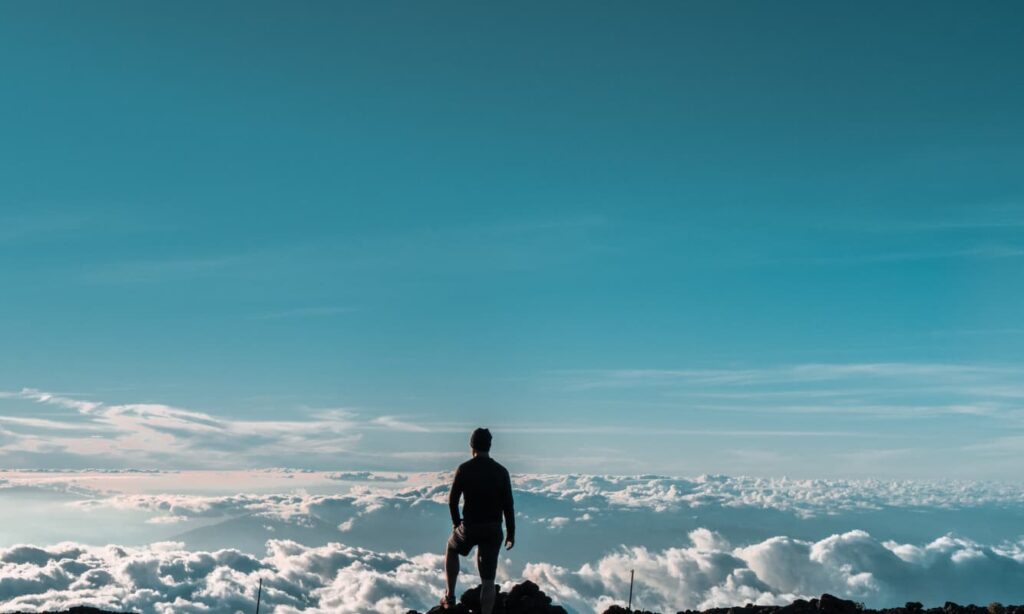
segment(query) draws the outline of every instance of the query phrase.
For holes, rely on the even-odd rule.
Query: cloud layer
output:
[[[877,540],[864,531],[855,530],[808,542],[781,536],[734,548],[719,534],[703,528],[690,532],[691,546],[653,551],[646,548],[624,548],[573,571],[544,563],[527,565],[523,575],[545,587],[561,601],[581,611],[615,602],[628,592],[629,570],[636,569],[635,606],[664,611],[754,604],[782,604],[798,597],[812,597],[828,592],[879,607],[897,605],[909,600],[925,599],[935,603],[936,599],[921,596],[943,594],[948,599],[982,604],[997,599],[1017,602],[1024,599],[1024,542],[993,547],[946,535],[922,546]]]
[[[159,543],[139,548],[116,546],[93,547],[68,542],[45,548],[24,545],[0,550],[0,611],[40,611],[64,609],[72,605],[90,605],[103,608],[169,614],[196,612],[227,613],[254,610],[259,579],[263,580],[262,604],[280,614],[299,611],[352,613],[367,612],[399,613],[408,610],[403,604],[427,604],[439,599],[439,554],[407,558],[399,553],[381,553],[335,544],[314,548],[283,540],[268,541],[266,556],[259,558],[234,550],[188,551],[179,543]]]
[[[629,570],[636,570],[635,605],[663,611],[741,605],[745,603],[776,604],[829,592],[878,607],[915,600],[941,586],[947,598],[964,602],[1024,601],[1024,542],[993,547],[947,536],[919,545],[880,541],[858,529],[811,542],[781,536],[734,547],[720,534],[701,528],[690,533],[688,546],[655,550],[640,547],[622,548],[572,570],[546,562],[527,563],[521,576],[536,582],[560,602],[578,612],[600,611],[612,603],[620,603],[628,590]],[[22,545],[0,550],[0,596],[3,611],[44,611],[79,605],[162,613],[250,611],[254,606],[258,582],[263,581],[263,603],[274,612],[402,613],[411,608],[426,609],[441,596],[442,556],[434,554],[409,556],[401,552],[381,552],[334,543],[312,548],[289,540],[269,540],[264,557],[256,557],[236,550],[188,551],[182,543],[164,542],[144,547],[96,546],[67,543],[46,547]],[[462,586],[472,585],[477,579],[468,573]],[[501,580],[512,582],[503,567]]]

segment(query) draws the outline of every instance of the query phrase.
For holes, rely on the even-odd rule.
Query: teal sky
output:
[[[336,464],[388,469],[420,458],[428,469],[451,464],[444,451],[464,449],[466,427],[484,423],[506,431],[506,454],[528,470],[638,471],[1013,477],[1024,441],[1024,82],[1024,8],[1019,3],[801,2],[490,3],[42,2],[0,4],[0,391],[0,416],[65,421],[71,432],[92,418],[18,391],[28,388],[106,404],[160,403],[229,421],[310,420],[330,409],[354,416],[351,447]],[[0,450],[9,465],[102,465],[64,443],[69,430],[19,421],[3,424]],[[169,455],[121,463],[171,466],[182,459]],[[253,464],[301,463],[284,453],[251,460]],[[194,464],[204,448],[183,444]],[[121,436],[82,430],[81,438]]]

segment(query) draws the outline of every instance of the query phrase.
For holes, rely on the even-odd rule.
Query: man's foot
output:
[[[454,608],[456,602],[453,595],[445,595],[441,600],[441,605],[445,610]]]

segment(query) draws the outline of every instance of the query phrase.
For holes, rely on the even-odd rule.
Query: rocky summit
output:
[[[917,602],[909,602],[903,607],[889,608],[877,610],[869,609],[856,602],[839,598],[829,594],[823,594],[821,597],[809,600],[799,599],[785,606],[760,606],[749,604],[740,607],[714,608],[706,610],[688,610],[680,611],[676,614],[1024,614],[1024,605],[1006,606],[996,603],[986,606],[964,605],[948,602],[941,608],[924,608],[922,604]],[[611,606],[602,614],[659,614],[661,613],[638,609],[630,610],[620,606]]]
[[[566,610],[560,606],[552,604],[552,599],[543,593],[536,584],[530,581],[526,581],[516,585],[507,593],[501,591],[500,587],[496,587],[497,593],[495,603],[494,614],[567,614]],[[458,604],[451,608],[446,609],[439,605],[429,610],[427,614],[476,614],[480,612],[480,587],[477,586],[463,593]],[[411,609],[407,614],[420,614]]]
[[[824,594],[819,598],[809,600],[799,599],[785,606],[761,606],[750,604],[735,607],[680,611],[676,614],[1024,614],[1024,605],[1004,605],[994,602],[987,606],[961,605],[947,601],[943,607],[925,608],[919,602],[908,602],[902,607],[875,610],[864,608],[862,604],[839,598],[829,594]],[[567,609],[555,604],[534,582],[525,581],[516,585],[507,593],[496,587],[497,591],[494,614],[567,614]],[[464,591],[458,604],[447,610],[439,605],[430,609],[426,614],[480,614],[480,586]],[[41,614],[123,614],[81,606],[58,612],[36,613]],[[630,610],[622,606],[614,605],[605,610],[603,614],[662,614],[657,612],[639,609]],[[414,610],[409,610],[406,614],[421,614]],[[11,614],[23,614],[18,611]]]
[[[824,593],[820,598],[807,600],[799,599],[785,606],[761,606],[750,604],[735,607],[680,611],[676,614],[1024,614],[1024,605],[1006,606],[996,603],[986,606],[964,605],[948,602],[941,608],[925,608],[919,602],[910,602],[901,607],[876,610],[864,608],[862,604]],[[566,614],[566,609],[556,604],[533,582],[527,581],[516,585],[507,593],[497,590],[494,614]],[[479,614],[480,587],[475,587],[463,593],[459,603],[447,610],[439,605],[430,609],[426,614]],[[622,606],[614,605],[605,610],[603,614],[662,614],[657,612],[639,609],[630,610]],[[413,609],[406,614],[420,614]]]

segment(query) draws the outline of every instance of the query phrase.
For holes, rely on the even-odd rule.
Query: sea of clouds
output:
[[[515,478],[519,541],[500,561],[499,580],[507,585],[528,578],[574,612],[597,612],[627,596],[630,570],[636,570],[634,605],[664,611],[752,603],[772,604],[829,592],[881,608],[914,599],[933,605],[949,600],[980,603],[1024,601],[1024,486],[1005,483],[770,479],[718,476],[679,478],[659,476],[528,475]],[[252,612],[260,579],[263,583],[263,604],[277,612],[400,612],[431,607],[441,597],[442,549],[449,525],[446,497],[449,475],[272,470],[257,472],[9,472],[0,474],[0,496],[8,529],[0,546],[0,611],[43,611],[78,604],[144,612]],[[202,484],[233,484],[240,492],[207,492]],[[467,559],[461,588],[473,585],[473,565]],[[19,543],[28,534],[34,543]]]

